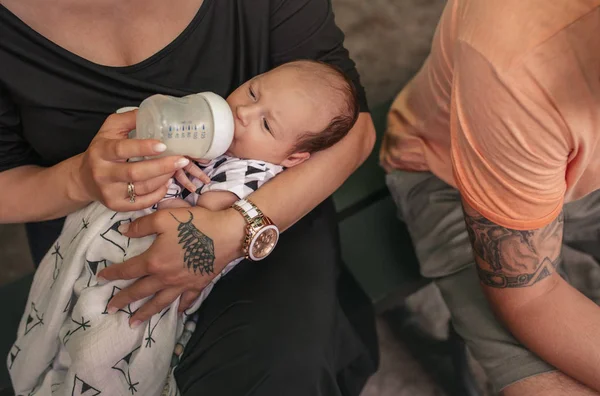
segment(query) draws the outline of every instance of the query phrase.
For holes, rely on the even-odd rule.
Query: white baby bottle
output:
[[[130,136],[141,139],[157,139],[163,142],[168,148],[160,156],[171,155],[182,155],[194,158],[213,159],[225,153],[232,143],[234,132],[234,119],[230,108],[226,101],[219,95],[209,92],[204,92],[179,98],[158,94],[147,98],[141,104],[137,115],[136,128]]]

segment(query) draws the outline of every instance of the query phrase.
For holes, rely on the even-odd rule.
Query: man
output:
[[[450,309],[454,324],[486,371],[494,387],[505,395],[596,395],[600,390],[600,308],[565,281],[556,271],[563,242],[600,260],[600,0],[450,0],[439,22],[430,55],[420,72],[397,97],[390,112],[388,129],[380,155],[390,189],[410,230],[424,275],[435,279]]]

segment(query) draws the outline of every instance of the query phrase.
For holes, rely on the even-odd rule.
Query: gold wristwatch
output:
[[[246,258],[255,261],[259,261],[265,258],[274,250],[279,238],[279,230],[272,220],[263,214],[259,208],[247,199],[241,199],[232,205],[244,218],[246,222],[246,235],[243,244],[243,250]]]

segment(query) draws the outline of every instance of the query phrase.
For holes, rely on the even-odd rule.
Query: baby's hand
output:
[[[196,191],[196,187],[187,176],[187,173],[199,179],[205,184],[209,184],[212,180],[193,162],[195,161],[191,161],[187,166],[175,172],[175,179],[184,187],[188,190],[193,193]]]
[[[199,158],[187,157],[191,160],[195,162],[199,163],[203,165],[208,165],[211,161],[211,160]]]

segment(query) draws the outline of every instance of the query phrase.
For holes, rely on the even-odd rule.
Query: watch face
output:
[[[250,246],[249,253],[250,256],[254,261],[263,259],[269,255],[273,250],[278,240],[279,234],[278,230],[275,226],[272,225],[265,227],[258,232],[252,241]]]

